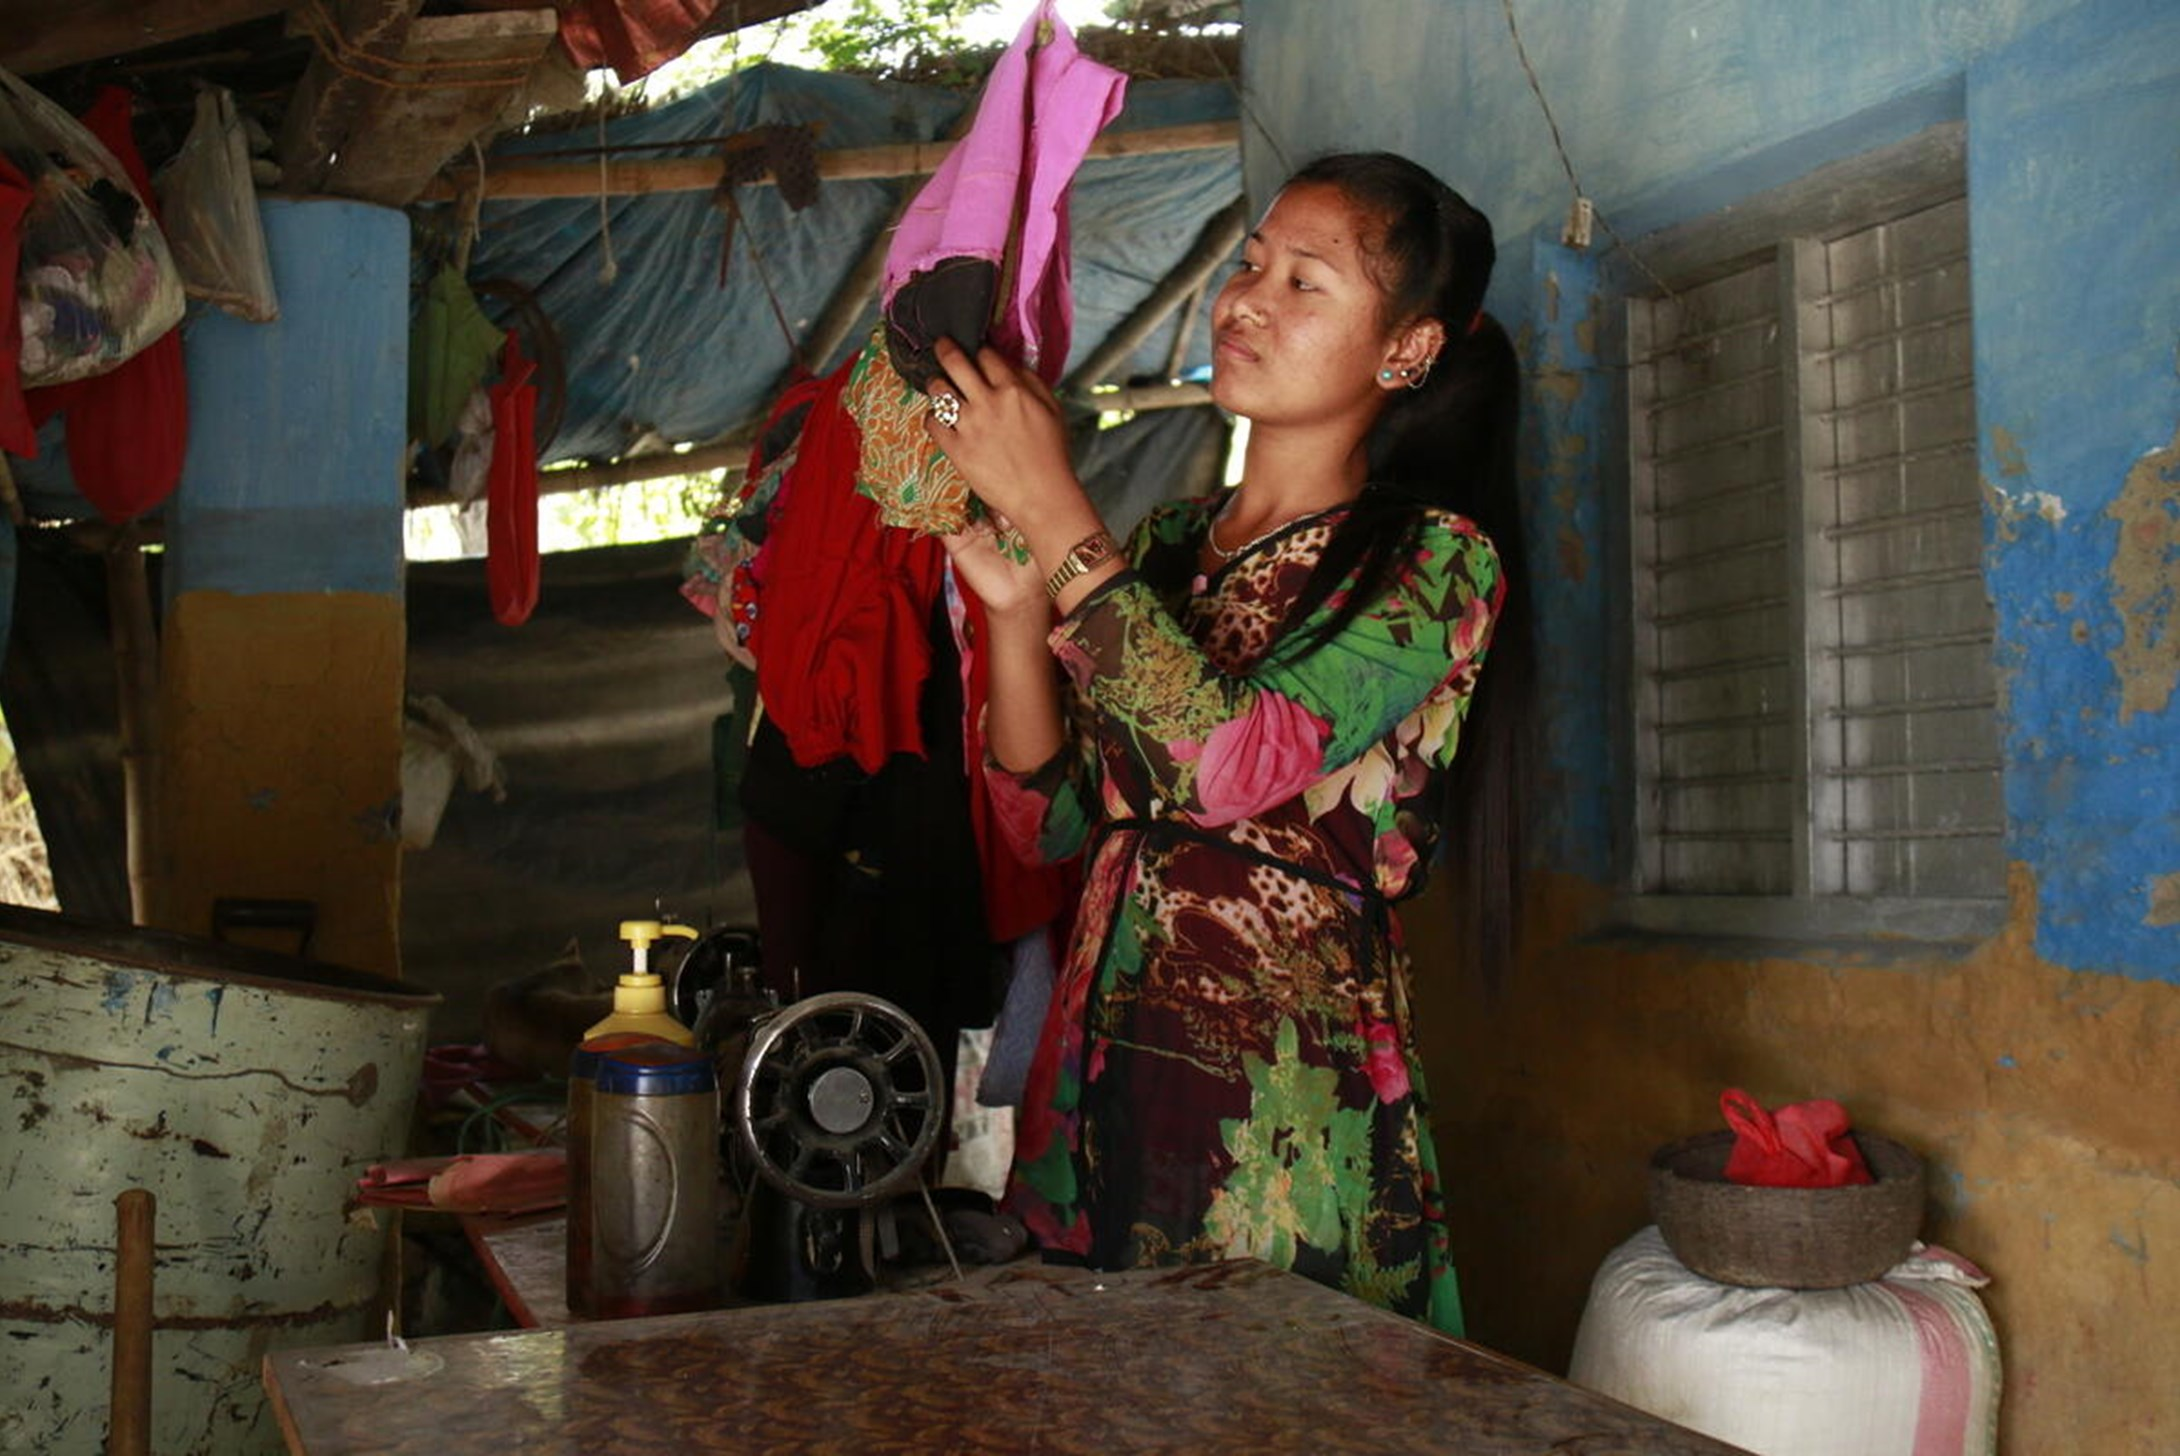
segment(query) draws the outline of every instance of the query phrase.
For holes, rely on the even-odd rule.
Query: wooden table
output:
[[[406,1350],[370,1345],[277,1351],[265,1359],[265,1379],[291,1452],[304,1456],[430,1451],[448,1456],[620,1456],[624,1453],[1085,1453],[1457,1453],[1461,1456],[1718,1456],[1731,1448],[1267,1265],[1240,1262],[1106,1275],[1025,1263],[984,1282],[854,1299],[418,1341]]]

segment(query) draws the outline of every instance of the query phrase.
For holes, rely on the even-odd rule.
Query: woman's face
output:
[[[1216,297],[1212,398],[1224,408],[1262,424],[1310,424],[1348,417],[1358,411],[1373,417],[1385,397],[1378,372],[1390,363],[1396,340],[1384,322],[1382,293],[1366,267],[1364,219],[1340,189],[1325,183],[1300,183],[1285,188],[1245,244],[1242,263]]]

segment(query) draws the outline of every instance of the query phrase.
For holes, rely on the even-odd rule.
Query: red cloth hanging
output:
[[[531,382],[536,366],[523,355],[515,331],[509,329],[503,348],[501,378],[488,389],[494,425],[493,452],[488,474],[487,545],[488,586],[494,615],[504,625],[519,625],[529,618],[539,597],[538,504],[539,496],[534,436],[537,390]]]
[[[588,70],[610,65],[622,85],[633,83],[684,52],[703,35],[721,6],[720,0],[574,0],[561,8],[558,39],[579,67]]]
[[[0,449],[26,458],[35,456],[38,448],[35,429],[20,382],[21,319],[11,284],[17,275],[20,246],[20,222],[32,199],[31,187],[22,173],[0,154],[0,279],[9,280],[8,294],[0,307]]]
[[[929,624],[945,554],[938,539],[880,527],[875,504],[855,490],[861,434],[840,400],[855,362],[852,358],[824,380],[802,429],[798,455],[780,490],[792,509],[777,509],[752,570],[761,601],[749,646],[757,660],[760,695],[798,764],[808,768],[845,756],[871,774],[894,752],[924,753],[917,706],[930,663]]]
[[[28,391],[23,395],[35,423],[65,413],[68,464],[77,489],[109,523],[120,524],[152,510],[173,493],[186,456],[188,416],[181,330],[177,325],[111,371],[66,383]],[[156,220],[158,209],[149,173],[132,139],[132,95],[122,87],[106,86],[80,120],[117,159],[146,207]],[[0,399],[0,430],[4,430],[5,401]],[[28,448],[14,453],[35,455],[35,437]],[[0,276],[13,277],[12,259],[9,264]],[[12,351],[7,351],[13,378]]]
[[[1070,859],[1065,865],[1027,863],[1015,854],[995,818],[984,762],[985,707],[989,697],[989,654],[983,650],[988,618],[982,602],[972,590],[961,589],[952,594],[960,612],[955,628],[961,651],[964,703],[964,764],[969,791],[969,817],[978,848],[987,931],[995,943],[1007,943],[1055,920],[1079,895],[1079,861]]]

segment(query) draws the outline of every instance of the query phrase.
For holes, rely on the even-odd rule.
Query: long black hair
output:
[[[1524,533],[1518,486],[1519,367],[1511,339],[1482,306],[1497,253],[1490,220],[1431,172],[1406,158],[1383,152],[1329,155],[1307,164],[1288,181],[1336,187],[1377,230],[1364,246],[1388,326],[1436,318],[1445,341],[1421,387],[1393,390],[1367,441],[1371,481],[1341,523],[1284,620],[1297,628],[1345,582],[1351,589],[1325,621],[1282,642],[1281,655],[1303,656],[1330,640],[1381,597],[1418,542],[1424,506],[1450,509],[1475,523],[1494,543],[1505,583],[1503,604],[1440,805],[1464,952],[1488,982],[1496,983],[1513,957],[1518,924],[1534,662]]]

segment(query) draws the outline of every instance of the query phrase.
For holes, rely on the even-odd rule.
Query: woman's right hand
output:
[[[957,577],[974,591],[993,620],[1022,618],[1041,633],[1050,623],[1050,605],[1042,576],[1033,558],[1025,563],[1015,558],[1028,553],[1018,547],[1011,551],[1000,538],[1011,531],[1004,517],[987,516],[941,538],[951,557]]]

